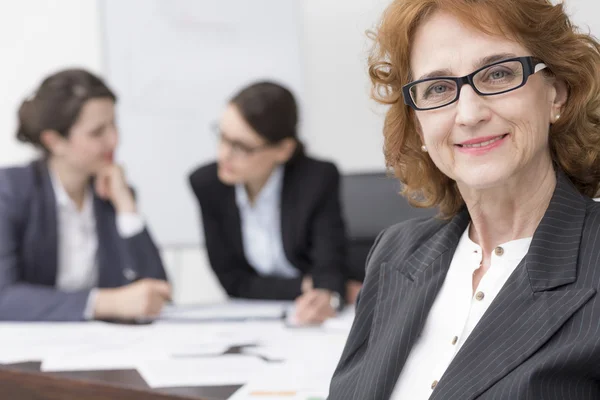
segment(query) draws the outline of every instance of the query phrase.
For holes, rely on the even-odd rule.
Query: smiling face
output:
[[[427,111],[416,111],[421,136],[435,165],[446,175],[457,182],[459,188],[484,189],[500,186],[508,180],[533,171],[542,174],[552,168],[548,140],[549,125],[555,121],[566,98],[566,88],[540,72],[530,76],[525,86],[507,93],[483,97],[475,93],[471,86],[465,85],[461,88],[459,100],[447,106]],[[435,76],[463,76],[495,61],[514,57],[531,56],[530,52],[517,42],[498,36],[490,36],[466,26],[450,14],[437,11],[416,29],[410,57],[410,66],[414,80]],[[497,70],[491,78],[500,78]],[[441,87],[435,87],[435,93],[440,93]]]

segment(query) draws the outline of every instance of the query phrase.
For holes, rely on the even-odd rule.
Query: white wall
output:
[[[574,22],[584,31],[591,31],[597,38],[600,37],[600,19],[597,17],[600,12],[600,2],[597,0],[565,0],[563,2],[566,6],[568,12]]]
[[[372,27],[390,0],[302,0],[302,44],[305,91],[305,107],[303,111],[303,133],[309,143],[309,151],[320,156],[335,160],[344,172],[363,170],[383,170],[384,162],[382,151],[383,140],[381,132],[383,123],[382,109],[369,99],[369,84],[366,59],[368,52],[368,44],[365,34],[366,30]]]
[[[84,67],[99,73],[102,68],[99,19],[96,0],[24,0],[20,1],[3,2],[0,8],[0,47],[2,54],[2,61],[0,65],[0,85],[2,94],[0,98],[0,165],[9,165],[26,161],[32,158],[35,154],[30,147],[18,143],[14,137],[17,124],[16,113],[22,99],[31,93],[43,77],[58,69],[75,66]]]
[[[116,160],[122,162],[140,197],[140,210],[145,214],[159,244],[165,246],[204,243],[196,216],[198,209],[197,202],[189,187],[188,174],[200,165],[212,162],[216,157],[217,141],[211,127],[219,117],[227,101],[243,85],[265,78],[281,82],[291,89],[301,102],[303,98],[302,66],[300,51],[300,14],[298,0],[220,0],[216,1],[180,0],[101,0],[104,34],[105,77],[119,92],[118,116],[121,138]],[[165,198],[169,203],[169,212],[165,212]],[[163,162],[155,162],[158,154]]]

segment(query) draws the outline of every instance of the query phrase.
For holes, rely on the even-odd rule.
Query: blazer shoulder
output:
[[[436,217],[421,217],[404,221],[391,226],[382,231],[379,236],[373,249],[370,262],[381,263],[387,261],[393,256],[395,260],[399,259],[404,259],[412,254],[425,242],[437,233],[443,227],[449,222]]]
[[[315,183],[319,181],[329,183],[339,180],[340,174],[336,165],[332,162],[318,159],[306,156],[301,156],[300,158],[289,164],[286,173],[292,172],[296,176],[301,177],[303,182],[306,178],[312,179]]]
[[[208,193],[212,191],[216,188],[224,185],[220,181],[218,177],[216,161],[211,163],[201,166],[194,170],[188,177],[190,185],[197,197],[200,197],[202,193]]]
[[[586,220],[592,218],[598,218],[598,214],[600,214],[600,198],[598,198],[598,200],[591,199],[587,199],[586,204]]]
[[[10,201],[12,200],[19,203],[23,203],[34,191],[34,187],[38,174],[36,162],[22,166],[16,166],[0,168],[0,197],[5,201]]]
[[[340,175],[337,166],[331,161],[324,160],[306,156],[301,158],[299,163],[304,169],[327,174]]]
[[[589,199],[586,203],[586,211],[582,235],[582,240],[586,240],[588,244],[595,247],[600,251],[600,202]]]
[[[193,171],[189,176],[189,183],[203,213],[209,210],[213,210],[221,209],[224,203],[224,199],[230,198],[233,194],[233,186],[226,185],[219,180],[217,169],[217,164],[214,162],[200,167]]]

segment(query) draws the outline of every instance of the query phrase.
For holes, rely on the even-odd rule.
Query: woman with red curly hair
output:
[[[403,194],[418,207],[439,207],[439,218],[414,220],[390,227],[380,234],[368,260],[367,275],[357,306],[356,319],[330,387],[330,400],[433,399],[600,399],[600,205],[591,200],[600,187],[600,43],[572,25],[561,4],[554,5],[548,0],[396,0],[388,7],[373,38],[376,43],[369,61],[374,99],[389,106],[384,127],[386,161],[403,184]]]

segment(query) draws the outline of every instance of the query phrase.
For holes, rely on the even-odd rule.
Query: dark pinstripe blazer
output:
[[[557,186],[548,208],[534,235],[529,251],[502,289],[456,356],[432,393],[431,400],[503,399],[557,400],[578,399],[600,399],[600,301],[596,293],[600,285],[600,205],[578,193],[565,175],[559,172]],[[393,226],[380,234],[367,263],[367,275],[357,307],[356,318],[340,361],[331,383],[329,400],[383,400],[389,398],[409,353],[421,331],[433,302],[444,280],[458,242],[470,219],[465,210],[448,222],[431,219],[413,220]]]

